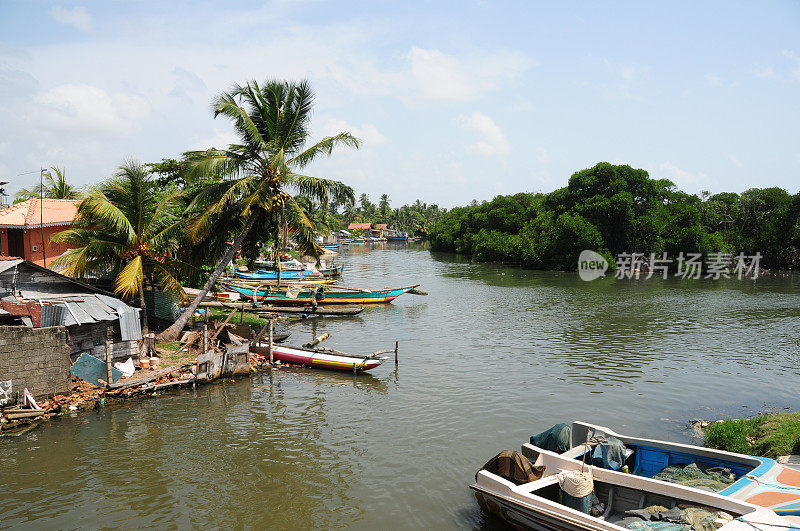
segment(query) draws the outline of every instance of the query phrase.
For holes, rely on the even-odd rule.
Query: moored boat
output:
[[[367,290],[335,289],[328,286],[321,286],[315,289],[305,288],[294,289],[290,288],[266,288],[261,289],[232,284],[225,284],[226,288],[237,292],[245,299],[261,302],[291,304],[317,304],[321,305],[338,304],[372,304],[387,303],[419,286],[420,284],[398,288],[389,288],[371,291]]]
[[[344,266],[342,265],[338,266],[332,265],[325,268],[320,268],[319,271],[324,277],[337,277],[342,275]]]
[[[800,529],[794,521],[754,504],[685,486],[663,482],[630,474],[599,468],[526,444],[519,458],[525,473],[503,474],[498,470],[480,470],[476,475],[475,483],[470,486],[483,510],[495,514],[517,528],[541,530],[618,530],[622,529],[703,530],[718,529],[725,531]],[[573,496],[568,493],[577,487],[583,491]]]
[[[237,271],[233,274],[237,277],[248,280],[278,280],[278,271],[272,271],[260,270],[256,272],[245,272]],[[280,271],[280,278],[283,280],[295,280],[312,279],[316,277],[321,277],[322,273],[305,270],[298,271],[290,270],[289,271]]]
[[[561,455],[566,458],[581,459],[586,451],[586,441],[612,437],[620,441],[626,450],[625,463],[614,463],[609,466],[627,466],[632,474],[657,480],[688,484],[708,484],[717,485],[716,491],[721,495],[742,500],[769,508],[779,514],[800,516],[800,471],[785,466],[769,458],[751,456],[692,445],[621,435],[606,427],[582,422],[573,422],[570,428],[570,448]],[[721,484],[710,481],[720,476],[707,473],[708,469],[729,471],[730,477]]]
[[[282,362],[323,369],[359,372],[370,370],[380,365],[388,358],[371,355],[363,356],[354,355],[330,349],[320,348],[310,348],[282,345],[274,345],[272,349],[272,355],[274,359]],[[269,356],[269,349],[263,345],[250,348],[254,352],[262,356]]]

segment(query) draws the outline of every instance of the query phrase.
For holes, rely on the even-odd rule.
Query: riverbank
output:
[[[127,379],[123,379],[108,387],[97,387],[77,379],[73,382],[71,394],[60,394],[38,402],[39,409],[13,407],[4,409],[0,414],[0,436],[22,435],[44,422],[73,412],[90,410],[146,395],[156,395],[168,390],[191,386],[196,387],[227,379],[233,380],[259,372],[264,372],[283,365],[278,361],[271,365],[266,357],[253,353],[249,354],[249,372],[231,377],[221,377],[209,379],[198,378],[193,366],[196,356],[169,349],[159,348],[159,353],[164,353],[167,360],[179,363],[164,369],[139,370]]]
[[[707,447],[738,453],[774,458],[782,456],[800,454],[800,413],[776,413],[744,419],[728,419],[718,422],[709,424],[705,429],[705,443]]]

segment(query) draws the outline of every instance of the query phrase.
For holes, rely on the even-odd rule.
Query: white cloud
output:
[[[360,126],[353,126],[344,120],[333,118],[321,119],[321,124],[319,128],[320,136],[330,136],[345,132],[349,132],[358,139],[362,141],[362,149],[384,144],[389,140],[382,134],[381,134],[375,126],[371,124],[363,124]],[[320,139],[312,137],[311,141],[315,141]]]
[[[463,129],[477,134],[478,138],[477,142],[471,146],[475,150],[480,154],[490,156],[507,154],[510,150],[509,144],[505,136],[499,126],[493,121],[491,117],[476,111],[472,115],[459,117],[458,123]]]
[[[607,98],[614,99],[622,99],[637,102],[645,102],[646,98],[636,93],[634,89],[638,88],[647,78],[650,70],[648,66],[621,63],[604,59],[605,64],[613,70],[618,79],[614,82],[599,84],[604,91]]]
[[[146,102],[138,96],[120,93],[110,95],[103,90],[94,86],[65,84],[55,87],[38,97],[39,102],[44,105],[41,109],[43,122],[46,126],[67,131],[90,131],[121,134],[136,128],[148,111]]]
[[[415,46],[411,48],[408,57],[411,75],[415,84],[417,93],[423,97],[436,100],[467,101],[475,99],[487,92],[495,90],[515,79],[532,65],[531,61],[519,52],[501,51],[495,52],[490,55],[460,58],[446,54],[438,50],[426,50]]]
[[[93,26],[93,19],[84,6],[77,6],[71,9],[68,9],[61,6],[54,6],[51,10],[51,15],[57,22],[71,26],[83,32],[88,32],[92,30]]]
[[[212,148],[223,149],[227,148],[230,144],[240,143],[240,140],[231,127],[227,129],[215,129],[213,134],[199,139],[192,142],[188,149],[194,151],[206,150]]]
[[[782,55],[794,63],[794,67],[791,69],[791,73],[795,80],[800,81],[800,57],[792,50],[782,50]]]
[[[756,77],[761,78],[775,78],[775,73],[773,67],[769,66],[761,65],[757,65],[754,69],[754,73]]]
[[[698,192],[702,189],[709,189],[713,188],[709,178],[705,173],[692,173],[686,170],[680,168],[669,162],[663,162],[657,167],[664,176],[674,183],[680,189],[687,192]],[[651,176],[658,178],[654,174],[653,176],[651,171]]]

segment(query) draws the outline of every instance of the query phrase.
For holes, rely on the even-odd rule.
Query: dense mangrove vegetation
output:
[[[442,215],[429,234],[432,249],[471,255],[474,260],[513,263],[536,269],[575,270],[579,253],[586,248],[600,252],[613,264],[613,258],[622,253],[666,254],[720,252],[751,255],[762,253],[761,266],[767,268],[796,269],[800,264],[800,193],[791,194],[780,188],[753,188],[741,193],[704,193],[700,196],[682,192],[669,180],[651,178],[646,170],[603,162],[572,175],[567,186],[546,194],[520,193],[465,207],[454,208]]]

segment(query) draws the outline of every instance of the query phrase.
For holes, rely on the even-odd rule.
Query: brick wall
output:
[[[26,386],[34,397],[48,396],[70,391],[70,370],[71,364],[69,356],[70,350],[66,343],[66,332],[64,327],[29,328],[24,326],[0,326],[0,380],[13,380],[13,391],[21,393]]]

